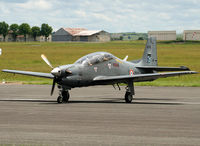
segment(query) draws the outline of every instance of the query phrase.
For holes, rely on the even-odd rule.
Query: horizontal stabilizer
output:
[[[148,70],[161,71],[189,71],[190,69],[189,68],[184,66],[176,67],[167,67],[153,66],[140,66],[136,68]]]
[[[54,77],[52,74],[48,73],[35,72],[25,71],[13,70],[9,70],[5,69],[1,71],[9,73],[20,74],[24,75],[33,76],[40,77],[53,79]]]

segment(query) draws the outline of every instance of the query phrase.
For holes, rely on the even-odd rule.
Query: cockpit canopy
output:
[[[112,54],[104,52],[95,52],[97,53],[92,53],[82,57],[83,58],[78,59],[75,63],[77,64],[88,65],[92,65],[106,61],[113,59],[114,57]]]

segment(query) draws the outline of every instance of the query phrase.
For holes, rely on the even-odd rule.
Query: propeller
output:
[[[52,87],[51,92],[51,97],[53,94],[56,82],[56,74],[57,76],[56,72],[57,74],[60,70],[57,68],[53,68],[53,67],[47,58],[43,53],[41,56],[41,57],[46,63],[47,65],[53,69],[51,72],[54,76]]]
[[[53,67],[47,58],[43,53],[41,56],[41,57],[45,62],[48,66],[52,68],[51,74],[54,76],[52,85],[51,94],[52,96],[54,91],[55,85],[62,76],[62,71],[60,67],[57,67],[53,68]],[[69,70],[65,70],[65,74],[64,72],[65,75],[69,75],[73,73]]]
[[[56,82],[56,78],[54,77],[52,86],[51,93],[51,97],[53,94]]]
[[[41,57],[46,63],[46,64],[52,68],[53,68],[53,67],[49,61],[48,61],[47,57],[43,54],[42,53]]]

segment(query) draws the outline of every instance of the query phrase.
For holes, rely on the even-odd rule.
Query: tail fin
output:
[[[142,66],[156,66],[158,65],[157,60],[157,50],[156,43],[156,39],[155,37],[152,37],[148,38],[145,49],[143,55],[143,57],[139,64]]]

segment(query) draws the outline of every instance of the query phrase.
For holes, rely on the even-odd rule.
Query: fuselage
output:
[[[64,85],[70,88],[87,86],[96,85],[101,85],[106,83],[97,82],[99,83],[94,82],[93,79],[98,76],[111,76],[130,75],[139,74],[142,72],[138,69],[137,69],[135,64],[127,61],[122,60],[111,54],[106,52],[96,52],[87,55],[81,58],[74,63],[74,64],[59,66],[62,72],[68,71],[72,73],[71,74],[63,77],[61,81],[57,82],[59,83],[57,84]]]

